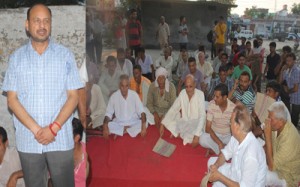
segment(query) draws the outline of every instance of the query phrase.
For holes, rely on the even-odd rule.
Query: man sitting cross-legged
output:
[[[183,140],[183,144],[191,143],[193,147],[198,145],[200,136],[202,132],[205,122],[206,117],[205,110],[205,105],[204,96],[203,92],[195,88],[196,86],[195,80],[193,75],[187,75],[185,79],[185,86],[186,88],[181,91],[178,97],[173,104],[165,116],[161,123],[160,130],[160,135],[162,136],[164,132],[164,127],[168,129],[172,134],[172,135],[176,137],[179,135]]]
[[[200,137],[200,146],[207,148],[212,149],[214,153],[219,154],[220,150],[224,148],[229,141],[231,137],[230,126],[230,121],[231,115],[236,105],[228,99],[228,89],[226,85],[221,83],[215,87],[214,96],[212,102],[211,100],[208,106],[207,117],[205,132]]]
[[[146,130],[147,126],[146,121],[146,116],[144,112],[144,108],[142,103],[139,97],[135,91],[129,90],[129,79],[128,75],[120,75],[120,84],[119,88],[110,98],[107,106],[105,118],[103,124],[103,134],[104,138],[108,138],[109,134],[113,134],[123,136],[124,133],[128,133],[132,137],[136,137],[140,132],[141,136],[146,136]]]
[[[266,159],[264,151],[262,147],[255,137],[251,131],[251,120],[250,115],[247,109],[242,105],[237,105],[234,110],[231,117],[231,128],[232,136],[228,144],[221,150],[221,154],[217,157],[211,157],[208,162],[210,173],[209,181],[213,182],[213,187],[219,186],[230,186],[265,187],[267,168]],[[227,163],[225,162],[231,159],[231,163]]]

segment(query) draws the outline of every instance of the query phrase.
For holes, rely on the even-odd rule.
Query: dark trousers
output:
[[[131,52],[131,54],[132,56],[134,51],[134,56],[136,59],[138,52],[138,51],[141,46],[142,45],[136,45],[134,46],[130,46]]]
[[[47,187],[48,181],[48,173],[49,171],[53,186],[54,187],[75,187],[74,180],[74,166],[73,149],[66,151],[58,151],[48,152],[40,154],[19,152],[20,159],[24,176],[26,186],[31,187]]]
[[[90,41],[88,42],[86,42],[86,53],[89,57],[92,62],[97,63],[95,55],[95,51],[94,42]]]
[[[211,46],[211,59],[215,58],[217,56],[216,52],[216,48],[214,43],[212,41]]]
[[[293,124],[297,127],[299,122],[300,106],[300,105],[292,104],[291,107],[291,119]]]
[[[102,44],[102,40],[96,40],[96,38],[94,41],[94,45],[96,53],[96,62],[97,64],[101,63],[102,55],[102,48],[103,48]]]
[[[180,50],[183,49],[184,49],[188,50],[187,45],[187,43],[179,43]]]

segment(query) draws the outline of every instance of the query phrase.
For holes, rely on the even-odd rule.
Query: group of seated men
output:
[[[193,57],[189,57],[186,50],[181,51],[174,70],[174,64],[170,65],[166,61],[173,62],[170,48],[164,51],[164,56],[160,57],[154,64],[150,55],[146,55],[143,47],[138,53],[137,59],[131,62],[126,49],[117,49],[117,58],[109,55],[106,61],[106,69],[102,72],[99,82],[91,81],[93,86],[98,87],[97,91],[91,97],[103,97],[95,100],[89,104],[102,106],[102,114],[96,114],[102,117],[93,119],[90,124],[94,128],[102,125],[104,138],[108,138],[111,133],[117,136],[122,136],[126,133],[133,137],[146,135],[148,124],[157,126],[161,137],[167,129],[173,136],[183,138],[183,145],[190,144],[195,147],[199,144],[210,152],[219,155],[219,159],[209,160],[211,174],[210,179],[217,186],[219,184],[229,186],[234,183],[243,184],[247,186],[261,186],[270,185],[295,186],[300,180],[300,135],[292,123],[288,109],[279,99],[283,88],[277,81],[269,81],[266,87],[266,95],[277,101],[268,109],[269,116],[263,125],[257,118],[254,108],[256,93],[252,85],[252,74],[246,63],[247,56],[241,52],[237,57],[239,65],[234,68],[232,64],[227,62],[229,56],[225,53],[221,53],[217,74],[209,62],[205,62],[204,52],[198,52],[198,61]],[[260,145],[255,137],[264,137],[264,146]],[[225,167],[225,161],[231,159],[231,164]],[[294,54],[286,56],[295,61]],[[126,72],[128,66],[132,68],[132,73]]]

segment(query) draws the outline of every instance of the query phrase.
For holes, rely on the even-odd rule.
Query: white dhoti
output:
[[[144,111],[146,115],[147,122],[151,125],[154,125],[155,123],[154,116],[153,115],[145,105],[144,107]]]
[[[286,181],[284,180],[286,179],[280,179],[277,173],[273,171],[269,171],[268,169],[266,177],[266,186],[271,187],[275,186],[278,187],[286,187],[287,185]]]
[[[109,132],[112,134],[117,134],[115,135],[123,136],[125,128],[126,127],[127,127],[126,132],[132,137],[136,137],[141,131],[141,125],[142,123],[140,119],[136,119],[138,120],[133,120],[126,122],[121,122],[113,121],[108,123]],[[147,128],[147,124],[146,122],[146,126]]]
[[[187,121],[180,119],[177,120],[173,121],[163,125],[172,133],[173,136],[178,137],[179,134],[182,139],[183,139],[183,144],[185,145],[188,143],[192,143],[194,137],[197,132],[197,128],[199,124],[199,120],[197,119],[195,119]]]
[[[226,163],[226,161],[223,165],[218,168],[218,171],[228,178],[230,178],[230,174],[231,168],[230,170],[231,165],[230,163]],[[212,165],[217,161],[218,157],[211,157],[208,161],[208,167],[209,169],[210,165]],[[218,181],[213,183],[213,187],[225,187],[227,186],[222,183]]]
[[[217,154],[221,153],[220,152],[218,144],[211,138],[210,134],[206,133],[203,133],[200,137],[199,143],[202,147],[211,149]],[[222,143],[226,145],[230,141],[231,135],[232,134],[228,134],[222,135],[224,134],[215,133],[218,138],[222,141]]]

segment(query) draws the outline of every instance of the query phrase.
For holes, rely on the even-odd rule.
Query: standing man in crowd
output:
[[[292,123],[297,127],[299,122],[300,106],[300,90],[299,86],[300,82],[300,69],[296,63],[295,65],[296,57],[294,53],[290,53],[286,55],[286,63],[287,69],[283,71],[283,81],[287,82],[286,83],[283,87],[286,93],[288,93],[290,97],[291,109],[291,115]]]
[[[223,16],[220,16],[219,19],[219,21],[217,25],[216,25],[214,29],[215,31],[216,38],[215,42],[216,46],[216,51],[219,51],[219,49],[223,49],[224,51],[225,45],[225,37],[227,29],[227,27]]]
[[[93,23],[93,32],[94,40],[94,44],[96,55],[96,61],[98,64],[101,63],[102,55],[103,44],[102,43],[103,38],[104,26],[101,20],[101,15],[99,14],[96,18]]]
[[[36,4],[28,9],[25,27],[30,36],[29,42],[15,51],[10,58],[9,65],[5,78],[2,89],[7,92],[8,105],[13,113],[13,119],[16,130],[16,141],[24,176],[26,186],[35,187],[46,187],[49,173],[50,173],[54,187],[61,186],[74,186],[74,165],[73,152],[74,144],[72,130],[72,114],[78,103],[78,89],[84,87],[80,80],[74,57],[70,50],[50,40],[52,19],[51,9],[42,4]]]
[[[268,81],[269,82],[277,79],[277,74],[275,74],[275,69],[280,62],[281,59],[279,54],[276,53],[276,44],[275,42],[271,42],[269,45],[270,49],[270,53],[267,57],[266,66],[264,70],[264,76],[267,73],[266,77]]]
[[[131,48],[132,52],[133,50],[135,54],[135,57],[137,57],[137,51],[140,46],[141,48],[142,40],[142,26],[139,20],[137,20],[137,11],[136,9],[132,9],[130,12],[130,18],[126,25],[126,36],[127,46]]]
[[[179,35],[179,42],[180,50],[182,49],[186,49],[187,51],[188,39],[188,35],[189,31],[187,26],[186,23],[186,17],[184,16],[180,16],[180,23],[178,31]]]
[[[158,28],[156,34],[156,40],[157,38],[160,44],[161,50],[162,50],[169,45],[169,41],[170,33],[169,25],[165,22],[165,18],[166,17],[162,16],[160,18],[160,25],[159,23]]]

